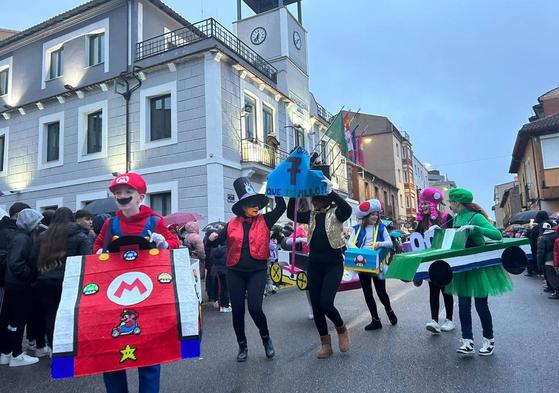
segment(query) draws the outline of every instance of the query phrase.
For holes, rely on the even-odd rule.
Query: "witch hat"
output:
[[[244,216],[243,206],[251,204],[258,204],[260,210],[269,204],[269,198],[265,195],[256,193],[250,181],[247,177],[240,177],[235,180],[233,184],[236,193],[239,200],[232,206],[232,210],[235,215],[240,216]]]

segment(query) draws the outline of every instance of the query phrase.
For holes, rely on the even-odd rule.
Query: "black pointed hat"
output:
[[[243,206],[250,203],[254,203],[258,204],[260,210],[269,204],[269,198],[265,195],[256,193],[250,181],[247,177],[240,177],[235,180],[233,184],[236,193],[239,200],[232,206],[232,210],[235,215],[240,216],[244,216]]]

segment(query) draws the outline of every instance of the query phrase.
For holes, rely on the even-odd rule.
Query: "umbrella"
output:
[[[530,211],[525,211],[517,213],[513,215],[510,221],[510,224],[523,224],[528,223],[532,220],[535,220],[536,216],[537,215],[539,211],[537,210],[528,210]]]
[[[212,229],[217,229],[217,227],[223,227],[227,224],[226,223],[221,221],[217,221],[207,224],[202,230],[202,231],[206,231]]]
[[[96,215],[104,213],[115,213],[118,209],[115,199],[111,197],[107,197],[109,198],[100,199],[89,202],[83,209],[87,211],[93,215]]]
[[[203,216],[197,213],[183,212],[177,212],[163,217],[167,225],[172,225],[174,224],[180,226],[190,222],[197,221],[203,217]]]

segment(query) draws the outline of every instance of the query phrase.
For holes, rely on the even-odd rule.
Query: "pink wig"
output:
[[[439,190],[435,188],[426,188],[421,191],[419,198],[420,203],[418,206],[417,213],[416,217],[417,221],[423,221],[424,215],[421,206],[421,202],[428,202],[430,205],[430,220],[433,221],[437,219],[439,215],[438,205],[442,203],[443,199],[443,193]]]

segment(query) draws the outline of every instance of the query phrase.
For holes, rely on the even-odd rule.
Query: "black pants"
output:
[[[1,352],[5,354],[11,353],[14,357],[19,356],[22,352],[22,342],[25,325],[27,321],[30,304],[32,299],[30,289],[24,290],[6,290],[3,308],[6,307],[6,322],[0,333]]]
[[[37,288],[32,286],[31,291],[31,300],[29,306],[26,334],[28,341],[36,341],[36,348],[44,348],[46,345],[45,337],[46,331],[45,318],[45,310],[41,301],[41,297]]]
[[[341,327],[345,324],[334,304],[335,297],[343,274],[343,263],[326,264],[320,263],[310,263],[308,270],[308,286],[314,318],[315,325],[321,337],[328,334],[328,328],[326,320],[326,316],[334,323],[335,327]]]
[[[233,325],[238,342],[246,342],[245,327],[245,297],[248,304],[248,310],[262,337],[269,335],[267,320],[262,308],[265,285],[266,284],[267,270],[247,271],[248,272],[228,269],[227,277],[231,304],[232,308]]]
[[[370,274],[366,273],[359,273],[359,277],[363,293],[372,318],[378,320],[379,317],[375,301],[373,295],[371,280],[374,284],[377,295],[380,301],[388,312],[392,310],[390,302],[389,297],[386,291],[386,284],[385,280],[379,278],[375,275]]]
[[[493,332],[492,317],[488,305],[488,297],[474,299],[475,306],[482,326],[483,337],[489,339],[493,339]],[[462,338],[467,339],[473,339],[471,308],[471,297],[459,297],[459,312],[462,334]]]
[[[430,299],[429,297],[430,304],[431,316],[433,320],[438,322],[439,311],[440,303],[440,293],[442,293],[445,307],[446,315],[446,319],[452,320],[453,316],[453,296],[445,293],[444,291],[445,287],[441,287],[429,281]]]
[[[56,315],[61,298],[62,288],[54,286],[45,286],[43,287],[39,287],[38,290],[40,297],[40,302],[42,306],[45,313],[45,328],[48,342],[52,349],[53,343],[53,337]]]
[[[217,297],[220,307],[229,307],[230,303],[227,276],[226,272],[218,272],[216,276],[218,291],[217,290],[218,295]]]

